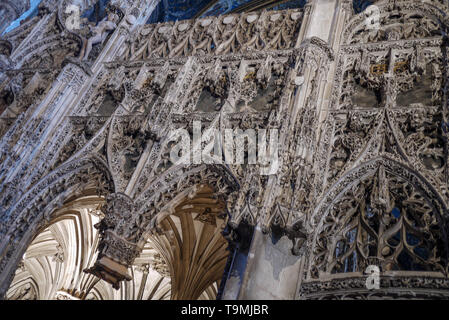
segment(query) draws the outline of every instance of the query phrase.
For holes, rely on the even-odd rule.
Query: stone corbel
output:
[[[136,210],[133,200],[124,194],[118,193],[107,197],[106,204],[102,209],[106,217],[94,227],[100,230],[101,238],[98,250],[99,250],[98,258],[93,267],[83,271],[87,273],[92,274],[109,283],[116,289],[120,289],[120,282],[133,279],[128,273],[128,269],[132,264],[140,251],[139,247],[132,239],[132,230],[135,226],[135,222],[133,218]]]

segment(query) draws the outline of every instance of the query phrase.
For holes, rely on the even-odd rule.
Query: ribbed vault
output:
[[[94,225],[102,219],[102,213],[99,209],[104,200],[94,196],[89,196],[69,202],[59,212],[56,219],[50,222],[48,226],[36,236],[26,251],[18,268],[7,295],[7,299],[19,300],[24,299],[48,300],[57,299],[120,300],[139,299],[166,299],[170,297],[170,279],[166,273],[157,268],[160,259],[158,253],[147,243],[139,257],[129,271],[133,278],[132,282],[128,282],[118,291],[114,290],[111,285],[90,274],[85,273],[84,270],[92,266],[96,260],[99,235]]]
[[[225,202],[214,197],[214,190],[209,186],[201,186],[194,198],[186,198],[175,208],[173,214],[167,217],[160,223],[161,233],[151,237],[151,242],[162,252],[169,269],[172,281],[171,299],[176,300],[196,300],[203,294],[215,299],[219,280],[221,280],[228,256],[227,243],[221,233],[226,223]]]
[[[221,233],[226,223],[225,202],[215,197],[213,188],[203,185],[198,190],[194,197],[181,200],[173,212],[160,223],[161,234],[150,236],[143,249],[127,272],[133,279],[124,283],[119,290],[114,290],[110,284],[84,271],[92,267],[98,257],[99,232],[94,226],[104,218],[101,208],[105,199],[92,195],[69,201],[61,208],[52,222],[36,236],[26,251],[5,298],[15,300],[27,299],[42,300],[63,299],[78,300],[129,300],[194,299],[210,300],[216,298],[219,281],[222,276],[228,255],[227,244]]]

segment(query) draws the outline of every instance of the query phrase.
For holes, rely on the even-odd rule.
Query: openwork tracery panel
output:
[[[335,274],[340,273],[359,272],[363,273],[370,264],[374,264],[380,267],[382,271],[430,271],[447,272],[447,241],[443,221],[430,201],[413,184],[385,170],[381,165],[377,170],[365,177],[359,182],[349,187],[333,205],[322,223],[321,230],[316,239],[316,245],[314,253],[315,259],[313,267],[310,271],[312,278],[319,278],[321,273]]]
[[[448,288],[447,276],[447,210],[448,198],[446,129],[447,105],[445,89],[446,83],[447,47],[442,35],[446,32],[445,13],[449,9],[441,2],[421,3],[414,1],[376,2],[376,20],[371,25],[366,23],[368,12],[353,16],[346,24],[339,55],[330,106],[320,151],[330,155],[323,163],[317,183],[321,196],[311,218],[312,238],[309,244],[310,254],[304,282],[299,294],[307,298],[347,298],[406,297],[406,290],[422,290],[419,297],[446,296]],[[365,287],[366,271],[369,265],[379,266],[381,273],[381,291],[371,292]],[[444,278],[440,286],[432,288],[419,277]],[[395,285],[390,281],[393,274],[398,277]]]

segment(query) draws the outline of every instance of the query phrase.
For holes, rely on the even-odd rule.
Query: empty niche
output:
[[[356,81],[354,84],[354,93],[351,98],[352,103],[357,106],[361,108],[369,108],[376,107],[379,105],[379,101],[380,99],[379,95],[375,90],[367,88],[363,86],[359,83]]]
[[[108,116],[112,115],[118,106],[119,102],[112,92],[108,91],[107,91],[104,98],[102,103],[98,109],[97,113],[101,116]]]
[[[278,105],[284,87],[283,82],[284,68],[280,65],[275,65],[272,66],[270,77],[264,78],[259,78],[257,70],[255,66],[249,68],[243,80],[242,87],[240,94],[240,98],[236,106],[237,113],[239,112],[247,110],[255,112],[260,112],[272,110]]]
[[[257,92],[257,96],[248,104],[249,107],[257,111],[268,111],[277,104],[279,96],[279,91],[278,93],[279,86],[282,81],[278,75],[272,75],[267,85],[265,86],[258,84]]]
[[[210,81],[206,81],[198,100],[196,110],[202,112],[215,112],[220,111],[224,104],[226,100],[228,93],[228,85],[229,81],[227,75],[223,74],[214,84]]]
[[[432,75],[431,66],[428,66],[424,75],[419,78],[414,83],[413,87],[409,90],[402,92],[398,93],[397,99],[396,101],[398,106],[405,106],[413,104],[420,103],[426,106],[430,106],[434,104],[432,100]]]
[[[142,90],[146,89],[146,88],[150,87],[153,93],[145,99],[133,109],[133,113],[138,113],[149,114],[153,108],[154,105],[159,98],[163,99],[174,82],[174,78],[172,76],[168,76],[162,88],[157,87],[155,86],[151,86],[152,77],[144,84]]]

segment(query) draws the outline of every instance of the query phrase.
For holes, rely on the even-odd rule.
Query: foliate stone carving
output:
[[[447,180],[444,176],[448,165],[442,154],[444,147],[444,125],[445,103],[442,97],[446,80],[441,73],[446,49],[440,50],[446,23],[444,16],[447,6],[441,2],[421,3],[410,1],[397,1],[393,3],[385,1],[376,3],[379,15],[377,25],[366,24],[367,12],[349,18],[342,37],[342,45],[338,56],[330,109],[321,131],[321,142],[317,149],[319,170],[315,169],[315,194],[317,200],[310,215],[304,219],[306,230],[313,231],[306,244],[308,255],[303,284],[298,295],[305,299],[341,299],[416,298],[445,297],[448,290],[436,284],[446,282],[447,268]],[[367,265],[377,265],[381,272],[381,288],[377,290],[366,289],[364,273]],[[424,289],[423,283],[433,283],[436,287]],[[389,278],[392,271],[396,277]]]
[[[99,253],[98,258],[93,267],[84,271],[90,273],[112,284],[115,289],[119,289],[121,280],[131,280],[127,270],[132,264],[140,251],[136,243],[138,239],[139,234],[136,223],[136,208],[132,200],[124,194],[116,193],[108,196],[105,204],[101,209],[104,214],[104,218],[95,227],[99,230],[101,238],[98,248]]]
[[[321,231],[317,236],[313,264],[310,271],[313,278],[319,277],[319,273],[363,272],[369,264],[369,258],[376,258],[382,271],[399,270],[422,270],[446,272],[447,264],[447,253],[445,249],[445,229],[442,217],[438,217],[432,203],[424,201],[424,195],[420,194],[410,183],[390,173],[381,165],[374,174],[362,180],[343,195],[339,197],[340,201],[334,202],[325,220],[321,222]]]
[[[156,253],[152,258],[152,259],[149,265],[150,265],[151,269],[155,270],[156,271],[162,276],[166,277],[170,277],[170,271],[163,257],[160,253]]]
[[[128,241],[134,241],[136,235],[131,227],[135,218],[135,214],[136,208],[132,200],[124,194],[116,193],[117,194],[112,194],[107,197],[105,205],[101,209],[104,214],[105,218],[96,226],[102,234],[108,230],[113,231],[117,235]],[[111,240],[115,236],[110,233],[110,234]],[[125,260],[124,262],[129,262]]]
[[[143,217],[142,224],[148,231],[157,224],[160,219],[157,214],[160,212],[170,212],[169,208],[164,207],[179,194],[186,192],[195,186],[201,185],[206,182],[211,185],[214,185],[216,198],[225,200],[229,195],[238,190],[238,183],[226,168],[218,165],[210,166],[201,165],[197,166],[171,169],[159,176],[156,180],[152,182],[149,188],[140,194],[137,198],[136,203],[138,207],[138,213]]]
[[[344,273],[359,272],[373,260],[384,271],[413,272],[425,270],[432,285],[445,287],[436,279],[447,272],[446,223],[448,205],[446,143],[447,139],[446,76],[444,70],[448,53],[440,31],[445,28],[445,5],[441,1],[419,2],[413,1],[379,2],[380,18],[378,30],[366,29],[365,14],[350,17],[344,28],[342,44],[337,55],[323,40],[314,37],[296,45],[304,14],[309,14],[311,4],[304,10],[264,11],[132,27],[149,13],[147,3],[118,0],[109,7],[119,18],[116,23],[91,35],[67,32],[60,12],[44,11],[7,36],[2,64],[13,69],[5,73],[11,79],[2,94],[6,113],[18,118],[1,141],[1,173],[20,166],[15,179],[0,177],[0,198],[5,218],[0,230],[2,244],[12,242],[12,247],[1,247],[0,273],[7,272],[16,252],[14,248],[32,226],[42,226],[67,199],[98,187],[97,193],[107,196],[103,209],[104,219],[97,225],[101,234],[98,260],[89,272],[118,287],[120,281],[130,279],[128,269],[142,248],[142,244],[173,211],[181,195],[193,201],[205,184],[212,185],[215,209],[206,206],[188,218],[206,230],[216,227],[227,212],[231,228],[261,224],[263,231],[288,236],[293,242],[292,253],[303,258],[306,272],[301,295],[306,298],[334,297],[339,298],[377,296],[362,290],[363,276],[346,280]],[[191,129],[193,122],[202,120],[202,129],[280,129],[280,170],[269,176],[259,175],[263,165],[172,165],[169,154],[173,145],[166,143],[167,132],[176,128]],[[42,145],[38,144],[53,116],[29,119],[35,110],[29,101],[36,91],[42,98],[60,68],[64,68],[58,80],[76,96],[74,110],[67,111],[63,126]],[[114,48],[114,61],[101,64],[95,75],[78,59],[60,59],[65,54],[92,61],[103,47],[82,52],[81,44],[104,42],[117,25],[115,40],[128,38],[122,48]],[[397,297],[408,296],[410,289],[405,279],[416,279],[402,272],[398,290],[385,290],[378,294]],[[163,276],[169,276],[173,262],[162,254],[151,261],[152,267]],[[62,91],[45,103],[50,106],[60,103],[66,91]],[[424,289],[422,296],[444,296],[444,292]],[[327,85],[334,67],[335,75],[330,98]],[[34,31],[38,36],[35,42],[21,43]],[[31,156],[35,145],[44,150],[35,158]],[[240,237],[247,242],[250,231],[244,229]],[[165,237],[174,243],[167,226]],[[32,85],[45,78],[42,88]],[[414,283],[411,287],[423,289],[426,285]],[[36,211],[43,216],[41,223],[35,216]],[[341,280],[331,280],[337,272]],[[37,25],[40,17],[47,22]]]
[[[263,61],[246,60],[241,63],[237,60],[232,59],[232,68],[225,67],[223,62],[219,59],[215,59],[213,63],[201,68],[200,71],[189,89],[189,98],[180,102],[183,113],[202,112],[217,112],[222,111],[226,114],[235,113],[249,113],[260,114],[263,112],[272,112],[280,108],[281,97],[288,82],[287,74],[290,70],[288,63],[288,59],[283,58],[279,59],[278,55],[272,55],[268,54],[263,57]]]
[[[218,55],[248,51],[263,50],[283,50],[293,48],[301,24],[303,13],[299,10],[273,11],[265,11],[261,13],[255,13],[239,15],[228,15],[215,18],[206,18],[194,21],[187,20],[174,23],[170,22],[165,24],[142,26],[134,39],[129,42],[127,50],[122,54],[122,59],[128,61],[164,57],[164,58],[182,56],[210,54]]]
[[[420,4],[412,1],[403,0],[395,3],[390,3],[386,1],[380,3],[376,3],[376,17],[372,17],[374,13],[368,11],[354,16],[347,24],[344,33],[345,44],[355,44],[360,41],[364,43],[384,41],[392,41],[427,38],[441,35],[441,22],[445,21],[444,17],[447,4],[438,3],[438,1],[433,1],[429,3]],[[367,25],[367,21],[371,21],[373,25]]]
[[[448,280],[443,278],[411,275],[407,275],[400,276],[397,275],[393,276],[380,276],[380,288],[375,290],[368,290],[366,287],[367,276],[355,277],[351,277],[343,279],[335,279],[328,281],[321,281],[302,283],[299,294],[302,299],[317,300],[360,300],[383,299],[401,299],[405,300],[416,299],[416,300],[429,299],[446,300],[448,296]]]
[[[57,293],[56,291],[55,300],[58,300],[69,301],[76,300],[74,301],[80,300],[80,299],[64,291],[58,291]]]

